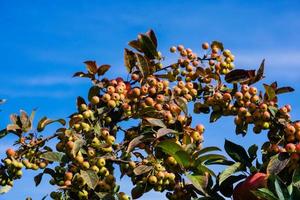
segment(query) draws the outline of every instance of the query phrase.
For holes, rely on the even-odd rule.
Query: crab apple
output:
[[[290,157],[292,161],[299,161],[300,157],[299,153],[292,153]]]
[[[116,106],[116,101],[112,100],[109,100],[108,102],[108,106],[111,108],[115,108]]]
[[[287,135],[293,135],[296,131],[295,127],[291,124],[288,124],[285,128],[284,130]]]
[[[93,96],[91,99],[91,103],[95,105],[96,105],[100,102],[100,98],[97,96]]]
[[[205,50],[206,50],[210,47],[209,43],[206,42],[202,44],[202,48]]]
[[[152,185],[155,185],[157,182],[158,181],[156,176],[152,175],[148,177],[148,183]]]
[[[235,95],[234,95],[237,100],[239,100],[243,99],[243,94],[240,92],[236,92]]]
[[[147,106],[153,106],[154,104],[154,102],[153,98],[149,97],[146,97],[145,102]]]
[[[110,135],[108,137],[107,135],[106,142],[110,145],[111,145],[115,143],[115,137]]]
[[[191,134],[191,138],[192,137],[194,141],[199,142],[197,141],[202,141],[203,140],[203,136],[197,131],[193,131]]]
[[[88,192],[86,190],[82,190],[78,192],[78,198],[81,200],[87,200],[88,198]]]
[[[199,133],[203,133],[205,130],[205,129],[204,125],[200,124],[198,124],[198,126],[197,124],[195,128]]]
[[[174,157],[170,156],[166,159],[166,163],[172,166],[178,165],[177,164],[177,162]]]
[[[261,188],[265,188],[267,185],[267,178],[268,178],[267,174],[263,173],[257,173],[248,177],[245,181],[238,184],[235,188],[233,192],[233,200],[260,200],[260,198],[255,196],[251,191]]]
[[[64,177],[66,181],[67,180],[72,180],[73,176],[73,173],[71,172],[66,172]]]
[[[111,98],[110,94],[106,94],[108,93],[104,94],[102,97],[102,100],[105,102],[107,102],[112,99]]]
[[[99,158],[96,163],[96,165],[100,168],[104,167],[106,164],[106,160],[103,158]]]
[[[291,112],[292,108],[291,105],[287,104],[286,106],[285,104],[285,108],[287,109],[287,112]]]
[[[285,148],[288,153],[292,153],[295,152],[296,148],[295,144],[291,143],[288,143],[285,147]]]
[[[267,111],[268,107],[267,104],[263,103],[258,107],[262,110],[260,111]]]
[[[172,53],[175,53],[177,49],[175,46],[172,46],[170,49],[171,54]]]
[[[16,154],[15,150],[11,148],[8,148],[6,151],[6,155],[9,157],[14,157]]]
[[[82,164],[84,161],[84,159],[82,155],[78,153],[78,154],[75,158],[76,161],[80,164]]]
[[[84,111],[88,109],[88,106],[85,104],[81,104],[79,108],[80,111]]]
[[[46,168],[47,164],[46,162],[40,162],[38,166],[39,166],[40,169],[42,169]]]
[[[118,196],[118,200],[130,200],[130,197],[123,192],[119,192]]]
[[[296,143],[295,149],[297,153],[300,153],[300,143],[298,143],[297,145]]]

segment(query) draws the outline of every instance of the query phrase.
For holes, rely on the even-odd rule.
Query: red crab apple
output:
[[[238,184],[235,188],[233,194],[233,200],[262,200],[254,195],[251,191],[255,190],[259,188],[263,188],[267,186],[267,174],[263,173],[257,173],[248,177],[245,181]]]

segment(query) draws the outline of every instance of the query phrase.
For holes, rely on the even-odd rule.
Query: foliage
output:
[[[199,56],[190,49],[181,45],[170,47],[170,53],[178,53],[179,58],[175,63],[165,66],[163,62],[165,58],[158,50],[158,43],[155,33],[151,30],[144,34],[139,34],[137,39],[129,42],[130,49],[126,48],[124,52],[124,63],[130,78],[126,80],[120,77],[109,80],[103,76],[111,67],[106,64],[100,66],[94,61],[85,61],[86,72],[75,72],[74,77],[90,78],[92,86],[88,92],[88,100],[78,96],[76,103],[77,109],[67,120],[42,118],[34,129],[33,120],[35,111],[29,116],[24,110],[10,116],[11,123],[0,134],[0,138],[12,133],[17,137],[14,148],[7,149],[6,156],[0,165],[0,193],[8,192],[14,181],[22,177],[23,169],[41,171],[34,178],[36,185],[40,184],[44,175],[51,176],[50,185],[57,185],[57,190],[50,194],[51,199],[130,199],[129,195],[119,191],[119,186],[116,180],[115,171],[120,169],[121,175],[130,177],[134,187],[131,192],[132,199],[138,199],[145,193],[153,190],[159,192],[166,191],[167,199],[224,199],[231,196],[235,199],[266,199],[271,200],[280,199],[299,199],[300,187],[299,155],[300,151],[300,121],[292,121],[289,113],[291,109],[290,104],[279,108],[277,95],[293,91],[292,87],[278,87],[276,82],[269,85],[264,84],[265,92],[259,91],[252,85],[264,78],[264,59],[257,70],[234,69],[234,55],[219,42],[203,43],[204,56]],[[193,104],[195,114],[210,114],[210,122],[212,123],[225,116],[235,116],[236,134],[246,135],[249,128],[253,127],[253,133],[268,132],[268,140],[262,147],[262,162],[257,159],[258,145],[253,145],[247,149],[226,139],[224,148],[229,158],[217,152],[222,151],[217,147],[202,147],[204,128],[202,124],[191,127],[192,120],[191,113],[188,109],[188,104]],[[42,132],[53,122],[61,125],[53,135],[43,137]],[[121,128],[121,122],[128,122],[134,119],[139,122],[127,129]],[[218,174],[211,169],[210,165],[225,165],[226,169]],[[57,139],[56,150],[47,145],[47,141]]]

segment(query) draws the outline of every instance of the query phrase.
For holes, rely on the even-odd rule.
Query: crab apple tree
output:
[[[204,42],[200,47],[200,55],[191,49],[181,45],[170,46],[170,52],[179,57],[173,63],[165,64],[165,56],[158,49],[158,42],[154,32],[150,30],[128,43],[129,47],[124,49],[124,65],[128,72],[127,76],[110,79],[105,77],[105,73],[112,67],[106,64],[99,65],[94,61],[85,61],[86,70],[82,72],[75,72],[74,77],[89,79],[92,85],[88,92],[87,98],[78,97],[76,101],[76,110],[66,118],[56,119],[42,118],[33,126],[35,110],[29,116],[24,110],[10,116],[11,123],[0,132],[0,139],[10,133],[16,137],[14,145],[6,150],[6,156],[0,162],[0,194],[7,193],[13,186],[14,182],[21,178],[26,170],[38,171],[34,179],[37,187],[42,181],[43,176],[50,176],[49,184],[54,185],[58,189],[48,194],[54,200],[72,199],[117,199],[121,200],[138,199],[148,192],[163,192],[167,199],[174,200],[178,199],[182,200],[199,199],[223,200],[231,197],[235,200],[248,199],[254,200],[299,199],[300,189],[300,121],[291,120],[291,105],[279,105],[278,95],[294,91],[291,87],[279,87],[277,83],[263,84],[264,91],[260,91],[254,86],[264,78],[264,59],[256,70],[236,69],[234,64],[235,56],[218,41]],[[236,134],[245,136],[250,129],[256,134],[265,134],[266,141],[261,148],[261,160],[257,158],[258,146],[254,144],[247,149],[226,139],[224,146],[226,153],[222,153],[218,146],[205,146],[204,137],[210,137],[201,123],[192,126],[192,112],[199,115],[210,115],[210,123],[214,123],[221,117],[230,117],[234,120]],[[123,193],[119,188],[125,175],[134,184],[130,194]],[[44,129],[51,123],[57,123],[61,126],[51,135],[44,135]],[[220,172],[213,171],[211,165],[223,165],[224,170]],[[55,140],[55,145],[49,145],[49,140]],[[131,126],[124,129],[124,123]],[[121,180],[115,174],[121,174]],[[192,106],[193,111],[187,110]]]

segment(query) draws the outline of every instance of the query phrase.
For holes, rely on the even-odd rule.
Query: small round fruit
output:
[[[202,44],[202,48],[205,50],[207,50],[209,47],[209,43],[206,42]]]
[[[91,103],[95,105],[99,103],[100,102],[100,98],[97,96],[93,96],[91,99]]]
[[[96,163],[99,168],[104,167],[106,164],[106,160],[103,158],[99,158]]]
[[[11,148],[10,148],[6,150],[6,155],[9,157],[14,157],[16,154],[15,150]]]
[[[148,183],[152,185],[155,185],[157,182],[158,181],[156,176],[151,175],[151,176],[148,177]]]
[[[65,180],[72,180],[73,176],[73,173],[71,172],[66,172],[65,175]]]
[[[295,144],[291,143],[288,143],[285,147],[285,148],[288,153],[292,153],[296,151],[296,147]]]

